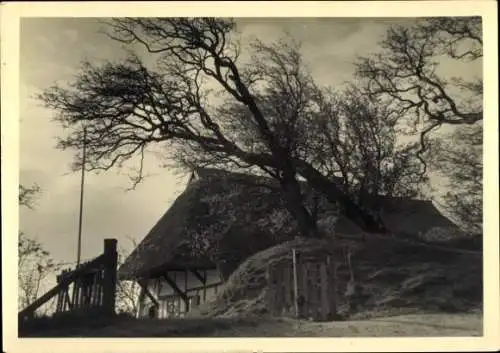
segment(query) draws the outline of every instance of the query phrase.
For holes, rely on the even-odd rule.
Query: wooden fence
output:
[[[116,276],[117,266],[117,241],[114,239],[104,239],[104,253],[88,262],[82,264],[73,270],[64,270],[57,277],[57,285],[24,309],[19,312],[18,317],[19,321],[23,322],[33,317],[36,310],[53,298],[57,296],[56,311],[54,315],[59,315],[67,313],[86,315],[113,315],[115,311]]]
[[[329,257],[319,260],[302,260],[293,252],[292,257],[292,261],[283,263],[269,267],[267,272],[268,290],[268,303],[271,313],[276,316],[289,316],[317,320],[328,320],[335,317],[337,304],[337,291],[335,277],[335,268],[331,262]]]

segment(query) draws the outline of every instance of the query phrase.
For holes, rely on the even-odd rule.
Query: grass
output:
[[[76,320],[72,318],[61,319],[48,317],[35,319],[30,327],[27,327],[20,331],[20,336],[25,337],[189,337],[210,336],[217,332],[228,332],[235,328],[256,327],[259,323],[259,319],[245,318],[247,319],[237,318],[228,319],[220,318],[197,318],[175,319],[138,319],[124,315],[118,315],[112,318],[104,318],[82,319]]]
[[[116,318],[103,325],[97,325],[63,326],[26,333],[23,337],[302,337],[383,337],[406,336],[482,336],[482,316],[480,312],[464,314],[409,314],[366,320],[354,320],[338,322],[318,322],[300,321],[283,318],[202,318],[170,319],[159,320],[153,319],[134,319]]]

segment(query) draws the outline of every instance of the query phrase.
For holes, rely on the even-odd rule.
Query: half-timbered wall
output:
[[[150,294],[154,296],[158,303],[157,312],[157,317],[162,318],[173,316],[172,310],[176,312],[175,316],[183,316],[189,309],[208,301],[215,299],[222,283],[222,279],[217,269],[196,271],[196,274],[191,271],[168,271],[166,274],[177,288],[171,285],[168,280],[163,277],[156,278],[148,280],[147,285],[147,289]],[[148,311],[154,303],[146,294],[142,298],[141,312],[139,314],[140,317],[148,316]],[[177,289],[185,293],[188,298],[188,306],[176,290]],[[202,279],[206,279],[204,284]]]
[[[181,290],[186,291],[201,289],[203,288],[203,284],[197,276],[190,271],[170,271],[166,273],[170,278]],[[159,298],[170,295],[176,294],[171,285],[167,282],[165,278],[161,277],[154,280],[151,280],[149,286],[151,292],[156,294]],[[201,271],[197,271],[200,276],[204,277],[206,271],[206,286],[210,286],[221,282],[221,279],[217,270],[213,269],[214,270]]]

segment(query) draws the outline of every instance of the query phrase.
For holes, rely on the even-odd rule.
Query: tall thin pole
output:
[[[78,239],[77,262],[77,266],[81,265],[80,264],[81,256],[81,247],[82,225],[83,206],[84,188],[85,167],[86,159],[86,128],[84,128],[83,141],[82,167],[81,170],[81,184],[80,203],[79,220]]]

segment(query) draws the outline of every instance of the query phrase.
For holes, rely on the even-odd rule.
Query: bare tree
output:
[[[293,156],[307,162],[340,187],[344,193],[354,199],[366,201],[367,197],[379,195],[413,197],[421,195],[421,188],[428,178],[420,173],[420,163],[415,154],[419,146],[417,142],[401,142],[397,140],[398,131],[396,125],[400,117],[395,109],[386,104],[372,102],[365,92],[353,85],[342,91],[336,92],[331,89],[321,89],[315,85],[310,76],[304,75],[294,82],[297,88],[288,91],[275,89],[258,99],[259,105],[271,123],[274,134],[283,140],[289,140],[290,152]],[[252,151],[262,152],[266,148],[261,144],[246,110],[242,107],[228,104],[224,108],[231,119],[229,123],[233,133],[237,134],[239,143]],[[216,158],[213,154],[181,145],[175,152],[175,159],[187,165],[208,165],[219,164],[223,166],[228,162],[222,158]],[[305,107],[292,110],[299,113],[295,120],[285,120],[287,110],[299,101]],[[292,48],[293,55],[286,55],[280,62],[290,62],[291,58],[298,57],[297,48]],[[311,115],[307,110],[313,103],[321,107],[318,111]],[[301,68],[300,61],[292,65],[296,78]],[[377,197],[373,197],[371,205],[375,206]],[[311,210],[310,201],[307,207]],[[312,191],[304,190],[306,194]]]
[[[49,276],[54,274],[60,267],[54,262],[49,252],[45,250],[40,242],[30,237],[23,232],[19,232],[18,251],[18,277],[19,297],[18,304],[20,308],[24,308],[37,299],[40,293],[41,285]],[[25,207],[33,209],[35,200],[41,189],[36,184],[30,188],[19,184],[19,205]],[[46,304],[45,306],[46,311],[50,309]]]
[[[456,220],[466,230],[473,233],[482,233],[483,187],[483,130],[481,122],[468,127],[460,127],[454,131],[449,139],[433,139],[430,143],[429,153],[432,165],[449,179],[448,191],[444,197],[444,207]]]
[[[122,280],[118,280],[116,290],[116,308],[121,312],[136,316],[138,311],[138,298],[140,290],[139,284],[134,281]],[[132,250],[121,247],[118,250],[118,267],[122,265],[130,252],[137,247],[137,243],[135,239],[129,238],[132,246]]]
[[[55,273],[60,268],[53,260],[50,255],[36,239],[32,239],[21,231],[19,235],[18,252],[18,267],[19,307],[22,308],[26,307],[38,298],[44,280]],[[50,309],[46,306],[47,311]]]
[[[30,209],[33,209],[36,197],[41,191],[40,187],[36,184],[32,185],[34,186],[28,187],[27,187],[23,185],[19,185],[19,205],[22,206],[26,207]]]
[[[481,17],[448,17],[419,20],[412,26],[394,26],[389,29],[385,38],[381,43],[382,51],[371,56],[360,59],[357,66],[357,75],[366,80],[368,93],[375,98],[392,102],[399,110],[400,115],[413,122],[412,132],[416,132],[419,121],[423,124],[420,131],[420,141],[421,147],[417,154],[424,164],[423,174],[426,166],[422,156],[427,146],[426,135],[443,124],[454,125],[473,124],[483,119],[482,96],[482,78],[475,78],[469,81],[456,77],[447,77],[439,72],[441,68],[454,62],[468,62],[481,63],[482,54]]]
[[[419,195],[421,186],[428,180],[420,174],[420,164],[414,153],[418,150],[418,144],[413,142],[402,143],[397,140],[398,130],[396,126],[400,116],[390,105],[379,102],[373,102],[364,91],[354,86],[350,86],[344,91],[322,93],[321,102],[327,114],[319,114],[313,117],[304,130],[304,154],[308,160],[326,175],[337,179],[346,193],[356,198],[372,195],[402,196],[413,197]]]
[[[383,223],[364,210],[323,173],[296,153],[295,137],[300,136],[301,116],[318,114],[320,107],[312,101],[301,101],[305,94],[290,95],[290,101],[266,105],[274,108],[274,118],[264,109],[260,101],[274,96],[269,94],[275,91],[301,93],[299,82],[306,82],[308,77],[296,69],[293,48],[255,44],[255,52],[263,58],[242,66],[238,61],[240,49],[230,37],[235,23],[230,20],[207,18],[184,18],[144,19],[127,18],[111,20],[109,35],[114,39],[124,43],[141,43],[150,54],[158,55],[154,70],[146,67],[136,55],[131,54],[125,62],[109,63],[99,66],[85,63],[75,81],[68,87],[51,87],[39,97],[50,107],[58,112],[57,120],[69,129],[84,123],[87,131],[87,165],[89,169],[108,169],[138,155],[141,162],[137,182],[142,178],[142,164],[146,148],[156,143],[169,147],[183,145],[205,153],[229,166],[245,168],[255,167],[279,181],[290,212],[297,221],[299,229],[304,236],[318,236],[316,224],[305,204],[298,179],[299,174],[313,188],[333,202],[339,202],[347,217],[354,219],[369,231],[385,231]],[[254,136],[258,137],[253,149],[242,143],[229,124],[233,110],[228,107],[238,107],[244,112],[245,124],[254,130]],[[59,148],[81,149],[82,145],[82,130],[73,130],[59,141]],[[81,163],[76,156],[76,166]]]

